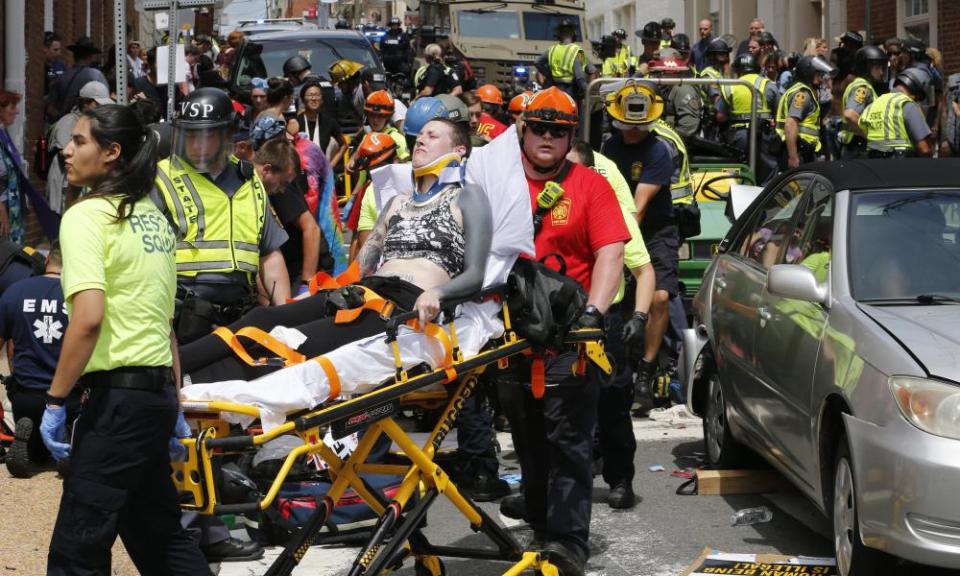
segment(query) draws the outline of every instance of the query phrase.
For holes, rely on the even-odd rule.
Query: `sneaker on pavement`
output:
[[[526,512],[525,498],[522,492],[504,497],[500,502],[499,511],[505,517],[517,520],[523,520]]]
[[[25,417],[17,420],[15,429],[14,438],[6,458],[6,465],[9,472],[14,478],[29,478],[33,472],[29,457],[28,443],[33,433],[34,427],[32,420]]]
[[[263,547],[255,541],[244,541],[233,537],[202,548],[202,550],[208,562],[226,562],[255,560],[261,558],[264,553]]]
[[[627,509],[632,508],[635,504],[635,496],[631,484],[625,481],[621,481],[611,485],[609,493],[607,497],[607,503],[610,508],[615,509]]]

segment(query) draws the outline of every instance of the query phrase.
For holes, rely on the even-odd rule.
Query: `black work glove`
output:
[[[645,330],[648,318],[647,314],[643,312],[634,312],[633,316],[625,323],[621,334],[625,350],[628,363],[633,366],[643,357],[645,341]]]
[[[604,322],[604,318],[601,312],[593,305],[588,305],[573,326],[573,329],[603,329]]]

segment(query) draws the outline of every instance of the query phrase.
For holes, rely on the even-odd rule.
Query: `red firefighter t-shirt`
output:
[[[486,136],[492,140],[507,130],[507,126],[485,112],[480,115],[480,120],[477,129],[477,135]]]
[[[567,266],[566,274],[576,280],[589,292],[596,251],[609,244],[627,241],[631,238],[614,192],[605,178],[594,171],[575,163],[561,184],[564,194],[545,215],[541,228],[535,239],[536,257],[541,258],[553,252],[562,256]],[[536,211],[537,197],[547,182],[534,180],[527,177],[532,209]],[[547,265],[554,266],[549,260]]]

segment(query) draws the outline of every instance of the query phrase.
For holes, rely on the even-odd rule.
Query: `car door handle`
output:
[[[772,320],[772,315],[766,307],[759,307],[757,309],[760,320],[760,328],[765,327],[767,321]]]

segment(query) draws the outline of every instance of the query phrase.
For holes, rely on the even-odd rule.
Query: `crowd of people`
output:
[[[0,288],[0,340],[9,343],[12,374],[6,381],[17,427],[6,465],[14,476],[27,477],[52,460],[64,462],[65,490],[50,550],[50,574],[108,574],[110,546],[119,533],[143,574],[164,565],[170,573],[195,573],[204,560],[254,559],[264,553],[257,543],[236,541],[216,519],[181,513],[166,469],[190,431],[176,402],[182,374],[194,383],[258,377],[278,367],[240,364],[212,331],[219,326],[297,327],[307,337],[302,349],[312,357],[384,329],[382,315],[370,314],[343,328],[329,318],[334,311],[357,307],[356,293],[316,290],[317,272],[338,275],[356,262],[362,287],[427,321],[436,319],[443,301],[480,290],[498,223],[490,216],[497,192],[469,179],[470,154],[483,147],[519,161],[517,174],[505,173],[503,182],[526,183],[532,227],[517,253],[562,256],[565,273],[583,288],[586,303],[573,327],[602,328],[617,371],[605,379],[593,367],[577,370],[578,355],[561,350],[544,360],[545,395],[531,389],[531,364],[522,360],[490,376],[465,405],[460,422],[458,487],[478,501],[501,500],[501,513],[530,522],[539,548],[566,574],[582,574],[587,557],[594,465],[610,488],[605,504],[621,510],[635,506],[632,418],[683,397],[669,386],[679,357],[679,334],[687,326],[678,279],[679,244],[700,229],[689,159],[705,145],[743,162],[749,149],[750,121],[758,124],[758,183],[805,162],[842,158],[951,155],[959,143],[952,81],[943,77],[937,52],[910,38],[869,46],[858,32],[846,32],[833,50],[825,39],[809,39],[800,53],[786,53],[757,18],[743,41],[713,35],[711,20],[702,20],[695,44],[668,19],[638,29],[644,52],[633,56],[621,29],[597,43],[602,67],[589,65],[572,22],[560,23],[556,44],[540,57],[531,90],[512,95],[493,84],[476,85],[468,63],[434,43],[425,46],[423,66],[413,66],[412,40],[395,18],[377,47],[389,75],[408,77],[414,99],[407,104],[388,88],[388,76],[345,58],[320,71],[301,55],[286,60],[282,77],[252,78],[249,103],[233,101],[223,87],[243,35],[234,32],[221,43],[199,34],[187,46],[188,80],[178,87],[175,118],[164,118],[166,90],[157,84],[156,51],[130,41],[127,53],[129,106],[116,105],[109,72],[92,65],[99,50],[88,37],[69,45],[74,65],[63,65],[60,38],[48,33],[46,81],[45,201],[64,218],[44,260],[25,246],[25,177],[20,153],[0,126]],[[510,427],[522,466],[523,486],[515,495],[499,476],[493,422]],[[408,196],[382,201],[373,174],[408,163],[416,189]],[[348,135],[323,106],[332,97],[364,119],[360,131]],[[734,78],[746,84],[660,85],[657,78]],[[13,124],[20,95],[0,90],[0,123]],[[602,86],[597,110],[583,107],[589,81],[600,76],[620,79]],[[589,114],[598,133],[586,134],[582,120]],[[200,532],[199,547],[187,528]]]

